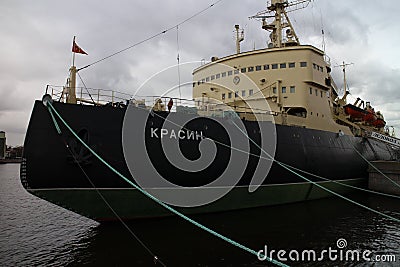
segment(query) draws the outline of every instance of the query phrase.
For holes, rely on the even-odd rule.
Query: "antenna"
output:
[[[176,28],[176,33],[177,51],[177,63],[178,79],[178,83],[179,99],[181,105],[182,94],[181,96],[181,86],[180,63],[180,56],[179,37],[179,25],[177,25]]]
[[[321,11],[321,25],[322,41],[322,48],[324,52],[325,55],[325,53],[326,46],[325,39],[324,26],[323,22],[322,13]]]

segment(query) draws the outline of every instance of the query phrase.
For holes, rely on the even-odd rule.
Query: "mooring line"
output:
[[[289,165],[282,162],[280,162],[290,168],[311,176],[331,182],[347,187],[358,190],[366,192],[384,196],[389,197],[396,198],[400,199],[400,196],[394,195],[389,194],[371,190],[359,187],[353,186],[348,184],[342,183],[338,181],[329,179],[306,171]]]
[[[324,190],[345,200],[361,207],[375,213],[392,220],[398,223],[400,223],[400,219],[398,219],[389,215],[385,214],[381,212],[364,205],[344,196],[327,188],[307,178],[288,167],[284,164],[273,157],[261,147],[244,132],[240,128],[234,121],[233,123],[250,141],[256,146],[266,155],[272,160],[290,172],[316,186]]]
[[[360,157],[365,161],[378,172],[395,185],[400,188],[400,185],[390,178],[375,166],[359,152],[355,146],[351,144],[353,148]]]
[[[74,154],[71,150],[69,146],[63,138],[64,144],[65,146],[73,158],[75,162],[83,173],[86,178],[97,193],[103,201],[115,216],[130,233],[149,253],[152,256],[155,263],[159,262],[162,266],[166,266],[157,255],[155,255],[145,243],[138,237],[122,219],[112,207],[106,199],[94,184],[83,168],[79,162],[76,158]],[[62,133],[60,128],[53,114],[52,110],[49,105],[47,107],[50,114],[54,125],[56,129],[58,134],[61,135]]]
[[[99,160],[104,164],[111,170],[121,178],[143,194],[173,213],[196,226],[205,231],[233,245],[258,257],[264,258],[268,261],[278,266],[289,266],[285,264],[261,254],[221,234],[201,224],[176,210],[152,195],[134,183],[123,175],[113,167],[109,164],[86,144],[73,130],[66,122],[52,105],[51,101],[47,101],[46,105],[51,108],[60,120],[64,125],[74,136],[78,140]]]
[[[103,201],[115,216],[122,224],[128,231],[139,243],[153,258],[154,263],[159,263],[163,266],[166,267],[166,266],[156,254],[152,252],[152,250],[135,234],[132,230],[122,219],[118,214],[112,207],[107,200],[94,184],[75,156],[68,145],[64,139],[64,143],[66,147],[74,159],[74,161],[78,166],[83,173],[86,178],[97,193]]]

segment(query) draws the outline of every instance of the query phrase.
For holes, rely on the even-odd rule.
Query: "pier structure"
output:
[[[372,190],[388,194],[396,195],[400,195],[400,186],[395,186],[400,184],[400,162],[394,161],[374,161],[370,163],[372,163],[375,168],[371,166],[368,168],[369,176],[368,187]],[[376,167],[379,171],[375,170]]]

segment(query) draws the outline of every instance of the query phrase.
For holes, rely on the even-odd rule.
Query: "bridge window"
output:
[[[242,97],[245,97],[246,95],[246,91],[244,90],[242,90]]]
[[[281,69],[286,68],[286,63],[280,63],[280,67]]]
[[[313,92],[312,88],[310,86],[309,91],[311,95]]]
[[[256,67],[256,71],[260,71],[261,70],[261,66],[259,65],[257,66]]]
[[[228,76],[231,76],[232,74],[232,70],[228,71]]]
[[[220,78],[220,74],[216,74],[216,79],[219,79]]]
[[[289,62],[289,68],[295,68],[295,62],[291,62],[290,64]]]
[[[253,89],[250,89],[249,92],[249,96],[253,95]]]
[[[225,100],[225,93],[222,93],[222,100]]]
[[[254,67],[248,67],[248,72],[253,72],[254,71]]]
[[[211,80],[214,80],[215,79],[215,75],[212,75],[211,78]]]
[[[206,79],[206,82],[209,82],[210,78],[208,76]]]
[[[263,68],[265,69],[263,70],[269,70],[270,66],[269,68],[269,64],[265,64]]]
[[[290,86],[290,93],[295,93],[295,86]]]
[[[278,64],[272,64],[272,69],[278,69]]]
[[[237,69],[235,69],[234,72],[234,74],[239,74],[239,70]]]
[[[232,98],[232,92],[230,92],[229,91],[228,96],[229,99]]]
[[[286,87],[283,86],[281,89],[282,91],[282,93],[286,93]]]
[[[300,67],[307,67],[307,62],[300,62]]]
[[[224,72],[222,73],[221,74],[222,77],[226,77],[226,72]]]
[[[277,92],[277,88],[275,87],[273,87],[273,93],[276,94]]]
[[[245,73],[246,72],[246,68],[241,68],[241,73]]]

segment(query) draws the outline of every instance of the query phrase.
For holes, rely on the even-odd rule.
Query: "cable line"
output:
[[[94,65],[107,59],[126,51],[132,48],[148,41],[166,33],[169,31],[174,29],[194,18],[199,15],[223,1],[224,0],[218,0],[212,4],[196,13],[188,18],[173,26],[167,29],[153,35],[143,40],[129,46],[110,55],[100,59],[81,68],[77,69],[77,72],[84,69]]]

